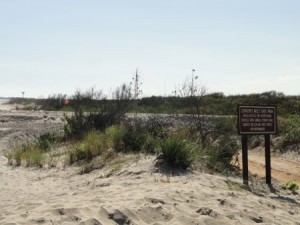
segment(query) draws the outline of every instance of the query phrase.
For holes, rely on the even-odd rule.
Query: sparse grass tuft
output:
[[[25,145],[17,146],[8,154],[8,163],[12,165],[14,164],[17,166],[21,166],[23,162],[26,166],[30,166],[43,167],[43,163],[44,159],[43,152],[34,144],[23,144]]]
[[[119,171],[120,171],[122,167],[122,163],[119,162],[119,163],[114,164],[112,168],[108,172],[108,173],[104,176],[108,178],[109,177],[113,175]]]
[[[226,179],[225,182],[228,186],[229,190],[242,191],[249,191],[249,187],[241,183],[236,182],[228,179]]]

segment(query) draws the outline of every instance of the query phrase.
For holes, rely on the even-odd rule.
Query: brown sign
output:
[[[276,107],[272,106],[239,106],[238,118],[238,122],[239,134],[275,134],[277,131],[277,124]]]

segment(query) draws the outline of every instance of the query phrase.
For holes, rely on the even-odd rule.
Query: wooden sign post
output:
[[[270,144],[270,134],[274,134],[277,133],[277,123],[276,106],[239,106],[238,111],[238,130],[240,135],[242,135],[242,158],[243,170],[242,168],[243,176],[243,180],[244,184],[248,185],[248,160],[247,135],[265,135],[265,158],[266,180],[266,184],[271,184],[271,167]]]

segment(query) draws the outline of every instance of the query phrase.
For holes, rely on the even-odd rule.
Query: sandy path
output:
[[[53,133],[62,131],[63,126],[64,122],[64,116],[62,112],[31,111],[19,110],[15,110],[15,107],[6,104],[6,100],[0,100],[0,156],[5,154],[8,151],[16,144],[20,144],[29,141],[34,140],[41,135],[47,133]]]
[[[289,159],[282,156],[278,156],[272,155],[271,158],[271,176],[283,183],[286,183],[290,180],[294,180],[297,182],[296,183],[300,184],[300,165],[299,161]],[[249,170],[252,174],[256,174],[260,177],[265,177],[265,160],[264,151],[265,150],[261,149],[258,151],[248,151],[248,164]],[[242,153],[240,153],[240,159],[239,157],[240,164],[240,168],[242,168],[242,162],[241,157]]]

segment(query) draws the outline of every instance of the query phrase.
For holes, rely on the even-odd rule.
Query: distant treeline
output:
[[[285,115],[291,115],[300,114],[300,96],[287,96],[280,92],[272,91],[258,94],[240,95],[236,95],[226,96],[222,93],[212,93],[201,96],[179,97],[172,96],[166,97],[158,96],[146,97],[136,100],[131,99],[130,101],[126,100],[127,104],[129,104],[128,110],[129,112],[150,113],[191,113],[191,98],[197,98],[197,100],[201,114],[214,115],[236,115],[238,105],[270,105],[277,106],[277,113],[282,116]],[[93,107],[96,111],[99,105],[115,104],[115,99],[94,99],[90,96],[86,95],[79,99],[74,97],[67,99],[66,95],[58,94],[50,96],[46,99],[27,99],[19,98],[11,99],[11,103],[28,105],[28,107],[36,107],[30,109],[57,110],[73,110],[79,103],[83,109],[91,110]]]
[[[270,91],[272,92],[265,92],[260,94],[238,95],[225,96],[223,93],[216,93],[208,94],[195,98],[202,98],[199,100],[200,104],[200,110],[202,114],[215,115],[234,115],[237,113],[237,109],[238,105],[270,105],[277,106],[277,111],[279,115],[283,115],[300,114],[300,96],[287,96],[280,92]],[[165,113],[188,113],[190,112],[188,99],[192,97],[169,97],[153,96],[151,97],[143,98],[138,101],[137,112]]]

